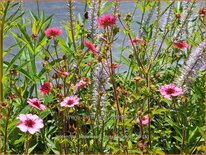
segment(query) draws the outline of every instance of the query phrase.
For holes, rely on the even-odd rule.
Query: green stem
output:
[[[0,9],[3,13],[3,16],[1,20],[0,31],[0,103],[4,102],[3,101],[3,33],[5,21],[8,10],[9,4],[10,4],[10,0],[7,2],[6,1],[6,5],[4,11],[3,8],[3,1],[2,3],[0,7],[1,7]]]
[[[7,154],[7,147],[8,133],[8,128],[9,120],[10,112],[10,108],[8,107],[7,111],[8,109],[8,111],[6,119],[6,124],[5,131],[4,144],[4,154]]]
[[[28,154],[29,146],[29,133],[27,131],[26,135],[26,139],[25,144],[26,142],[25,149],[25,154]]]

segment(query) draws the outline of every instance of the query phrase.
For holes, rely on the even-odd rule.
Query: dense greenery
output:
[[[151,2],[147,1],[129,2],[134,4],[129,13],[123,14],[119,8],[122,2],[115,1],[109,2],[98,0],[100,1],[86,1],[84,15],[74,15],[73,10],[76,3],[68,0],[68,21],[63,21],[64,30],[52,27],[52,20],[54,15],[46,16],[37,1],[37,13],[29,11],[29,18],[25,18],[25,10],[21,2],[9,1],[1,2],[1,43],[1,77],[2,82],[1,91],[1,135],[2,153],[12,154],[23,153],[52,154],[77,153],[93,154],[98,153],[163,154],[176,154],[180,153],[191,154],[204,154],[205,147],[204,104],[204,83],[205,77],[203,48],[204,44],[204,21],[206,10],[198,7],[197,1],[187,2],[181,1],[157,1]],[[20,130],[20,114],[35,114],[43,120],[44,127],[34,134]],[[41,104],[45,105],[46,109],[40,107],[36,101],[33,105],[27,101],[33,98],[40,99]],[[15,42],[8,47],[3,46],[8,38]],[[167,85],[173,83],[176,87],[163,90]],[[136,16],[136,11],[141,12],[140,19]],[[173,94],[179,89],[179,94]],[[73,96],[73,100],[66,98]]]

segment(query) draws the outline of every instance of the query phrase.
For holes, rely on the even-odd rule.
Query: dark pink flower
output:
[[[36,98],[29,98],[28,100],[27,98],[27,103],[33,107],[39,110],[45,110],[46,108],[42,103],[41,105],[40,99]]]
[[[140,123],[140,120],[143,125],[147,125],[149,122],[149,117],[150,116],[146,115],[142,117],[144,118],[140,119],[139,117],[136,118],[136,122],[139,123]]]
[[[184,41],[179,41],[181,42],[177,42],[173,44],[174,46],[174,48],[185,49],[189,47],[189,45]]]
[[[177,87],[172,83],[170,84],[169,84],[161,86],[160,87],[159,92],[160,90],[161,95],[166,98],[171,100],[171,97],[174,96],[178,96],[182,94],[183,94],[183,92],[182,88]]]
[[[131,40],[129,40],[129,43],[132,44],[132,43],[135,44],[139,43],[144,40],[141,38],[135,38]]]
[[[116,23],[116,17],[110,14],[105,14],[107,15],[104,15],[98,18],[97,21],[100,26],[101,27],[105,29],[106,27],[110,27],[115,25]]]
[[[62,34],[62,30],[58,28],[54,27],[52,28],[50,28],[46,29],[44,33],[48,36],[46,37],[53,37],[60,36]]]
[[[50,82],[45,82],[40,89],[41,94],[48,94],[49,93],[51,89]]]
[[[74,106],[79,104],[79,100],[78,96],[74,95],[73,95],[69,97],[67,97],[60,103],[61,107],[68,107],[69,108],[74,107]]]
[[[78,89],[85,87],[87,84],[87,82],[83,80],[81,80],[74,86]]]
[[[202,8],[204,9],[200,9],[198,13],[200,14],[198,15],[204,17],[206,14],[206,8]]]
[[[90,41],[84,40],[84,45],[95,54],[97,54],[97,50],[94,44],[93,45]]]
[[[23,132],[30,132],[28,133],[33,134],[40,131],[40,129],[44,127],[43,120],[36,115],[28,114],[20,114],[19,117],[16,118],[20,120],[20,121],[17,125],[18,128]]]

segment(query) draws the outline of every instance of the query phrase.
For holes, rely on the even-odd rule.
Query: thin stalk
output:
[[[6,2],[6,5],[4,11],[3,8],[3,3],[2,1],[1,8],[2,13],[3,11],[3,16],[1,20],[0,33],[0,103],[4,102],[3,101],[3,33],[5,22],[6,17],[8,10],[9,5],[11,1],[10,0]]]
[[[73,5],[73,0],[68,0],[69,11],[69,15],[70,21],[69,20],[71,32],[73,45],[75,53],[76,52],[77,52],[76,44],[75,39],[75,34],[74,29],[75,27],[73,17],[73,7],[72,9]]]
[[[204,85],[205,91],[205,99],[204,103],[205,109],[205,128],[206,126],[206,72],[205,74],[205,81]],[[206,69],[206,46],[204,46],[204,52],[203,50],[204,54],[204,58],[205,66],[205,71]],[[204,25],[206,25],[206,15],[204,18]],[[206,41],[206,33],[204,37],[205,37],[205,43]],[[204,151],[204,154],[206,154],[206,148]],[[206,139],[205,141],[205,147],[206,145]],[[205,131],[205,136],[206,134],[206,129]],[[206,6],[206,3],[205,4]]]
[[[0,7],[0,11],[4,12],[3,13],[3,16],[1,20],[0,31],[0,104],[3,103],[4,100],[3,95],[3,33],[5,21],[8,10],[9,4],[10,4],[10,0],[6,3],[6,6],[4,10],[3,9],[3,1],[0,5],[1,9]],[[6,154],[7,137],[7,131],[8,123],[8,119],[7,119],[5,131],[5,135],[4,150],[4,154]],[[9,114],[9,112],[7,115],[8,118]]]
[[[4,140],[4,154],[7,154],[7,148],[8,134],[8,128],[10,113],[10,107],[8,107],[7,111],[8,111],[6,119],[5,133]]]
[[[183,139],[181,149],[181,154],[184,153],[185,144],[186,136],[186,127],[187,126],[183,125],[183,129],[182,133]]]
[[[29,133],[27,131],[26,135],[26,139],[25,144],[26,142],[25,149],[25,154],[27,155],[28,154],[29,146]]]

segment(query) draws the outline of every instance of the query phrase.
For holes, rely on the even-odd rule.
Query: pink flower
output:
[[[101,27],[105,29],[105,28],[109,26],[110,27],[115,25],[116,23],[116,17],[110,14],[105,14],[107,15],[104,15],[98,18],[97,21],[97,22],[100,26]]]
[[[94,44],[93,45],[90,41],[84,40],[84,45],[95,54],[97,54],[97,50]]]
[[[60,36],[62,34],[62,30],[58,28],[54,27],[52,28],[50,28],[46,29],[44,33],[48,36],[46,37],[53,37]]]
[[[50,91],[51,87],[50,86],[50,82],[45,82],[40,89],[41,94],[48,94]]]
[[[23,132],[30,132],[28,133],[33,134],[39,131],[40,131],[40,129],[44,127],[43,120],[36,115],[28,114],[20,114],[19,117],[16,118],[20,120],[20,121],[17,125],[18,128]]]
[[[27,103],[30,103],[28,104],[35,108],[39,110],[45,110],[46,108],[42,103],[41,105],[40,99],[36,98],[29,98],[28,100],[27,98]]]
[[[83,80],[81,80],[74,86],[78,89],[85,87],[87,84],[87,82]]]
[[[189,47],[189,45],[184,41],[179,41],[181,42],[177,42],[173,44],[174,46],[174,48],[185,49]]]
[[[73,96],[67,97],[60,103],[61,107],[68,107],[69,108],[74,107],[74,106],[79,104],[79,100],[78,96],[77,96],[71,95]]]
[[[139,123],[140,123],[140,120],[143,125],[147,125],[149,122],[149,117],[150,116],[146,115],[142,117],[144,118],[140,119],[139,117],[136,118],[136,122]]]
[[[57,72],[58,73],[62,75],[68,76],[69,74],[70,73],[62,70],[56,70]]]
[[[135,38],[131,40],[129,40],[130,45],[131,44],[134,43],[135,44],[139,43],[144,40],[141,38]]]
[[[171,100],[171,96],[178,96],[182,94],[183,94],[183,92],[182,88],[176,87],[172,82],[171,84],[167,84],[167,85],[160,86],[160,89],[159,90],[162,96],[166,98]]]

